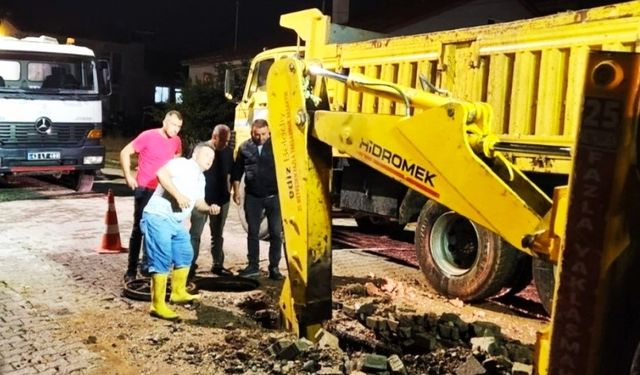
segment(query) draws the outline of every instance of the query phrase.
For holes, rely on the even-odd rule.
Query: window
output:
[[[249,88],[248,96],[250,97],[259,89],[264,90],[265,88],[268,73],[269,69],[273,63],[275,59],[267,59],[256,63],[252,70],[251,84]]]
[[[97,94],[95,63],[93,59],[82,56],[77,56],[58,54],[41,54],[25,52],[0,51],[0,75],[4,82],[3,92],[19,91],[24,92],[25,90],[35,94],[51,95],[56,94]]]
[[[182,103],[182,89],[180,88],[176,88],[175,91],[175,103],[180,104]]]
[[[46,77],[52,74],[52,68],[50,64],[40,63],[29,63],[28,68],[27,79],[30,81],[40,81],[40,82],[44,81]]]
[[[160,86],[156,86],[155,89],[155,103],[167,103],[169,102],[169,98],[170,88],[168,87]]]
[[[20,79],[20,64],[18,61],[0,60],[0,76],[5,80],[11,80],[15,81]]]

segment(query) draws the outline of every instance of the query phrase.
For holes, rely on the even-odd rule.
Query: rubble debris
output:
[[[456,368],[455,373],[457,375],[482,375],[487,373],[486,369],[483,367],[473,355],[470,355],[467,359],[463,364]]]
[[[376,372],[381,371],[385,371],[387,368],[387,357],[381,355],[373,354],[369,354],[364,357],[364,362],[362,366],[362,370],[367,371],[372,371]]]
[[[340,351],[339,343],[339,339],[334,335],[323,329],[321,329],[316,333],[315,338],[319,347],[327,347],[335,349]]]
[[[404,364],[398,355],[394,354],[388,358],[388,365],[392,375],[408,375],[407,370]]]
[[[531,365],[526,364],[517,362],[514,362],[513,365],[512,370],[512,374],[515,375],[532,375],[533,373],[533,366]]]

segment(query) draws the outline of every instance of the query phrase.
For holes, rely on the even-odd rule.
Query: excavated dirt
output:
[[[400,280],[378,278],[372,275],[366,283],[345,283],[334,288],[334,318],[323,325],[325,329],[340,339],[340,348],[314,346],[293,358],[278,358],[270,349],[274,344],[294,342],[298,339],[291,334],[274,328],[280,283],[263,279],[261,290],[241,293],[203,292],[203,299],[198,305],[174,308],[183,317],[181,322],[166,322],[151,318],[147,313],[149,303],[124,301],[129,308],[88,311],[65,322],[71,334],[86,338],[84,342],[104,359],[104,365],[94,370],[94,374],[242,374],[359,373],[368,353],[394,354],[380,344],[385,341],[376,330],[369,328],[364,320],[347,312],[367,304],[374,306],[377,315],[388,316],[431,314],[436,317],[453,312],[466,322],[489,321],[500,327],[507,340],[518,340],[525,344],[532,344],[535,339],[535,331],[545,322],[528,320],[467,305],[455,300],[451,301],[424,291],[421,285],[412,285]],[[472,352],[469,343],[460,342],[439,346],[430,351],[412,349],[399,353],[408,374],[452,374],[467,361]],[[401,343],[400,337],[392,338],[389,342]],[[488,373],[508,373],[497,371]],[[364,373],[377,373],[370,370]]]

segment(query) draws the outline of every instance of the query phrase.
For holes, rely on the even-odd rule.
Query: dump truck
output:
[[[95,174],[104,165],[105,146],[101,145],[102,131],[102,99],[111,93],[108,62],[96,59],[92,49],[72,44],[60,44],[54,37],[41,36],[18,39],[13,37],[0,37],[0,176],[16,174],[41,175],[53,175],[63,177],[78,191],[91,191]]]
[[[555,187],[566,185],[572,164],[572,149],[580,119],[589,51],[636,51],[640,18],[640,7],[637,1],[579,11],[571,11],[540,18],[416,35],[385,38],[366,32],[331,24],[329,17],[314,9],[282,15],[280,25],[295,31],[302,42],[297,46],[264,51],[253,60],[242,99],[236,110],[235,131],[248,133],[248,126],[254,118],[268,117],[270,109],[264,84],[271,64],[293,55],[341,75],[357,74],[382,81],[371,85],[379,88],[397,84],[414,90],[438,93],[444,103],[451,101],[483,102],[491,109],[492,119],[487,122],[493,143],[492,150],[497,150],[503,163],[515,166],[504,171],[512,175],[515,168],[536,187],[534,195],[542,194],[539,211],[546,211]],[[453,164],[454,155],[442,153],[443,162],[428,169],[378,143],[365,139],[358,150],[373,158],[369,163],[347,154],[339,146],[332,149],[330,194],[333,206],[352,213],[366,224],[397,228],[416,220],[415,247],[420,267],[430,285],[442,295],[467,301],[483,299],[510,287],[513,294],[529,284],[532,273],[541,299],[549,312],[554,286],[554,267],[548,256],[535,256],[512,237],[495,229],[502,221],[516,227],[511,214],[511,207],[470,179],[464,183],[474,185],[473,195],[490,203],[486,211],[465,215],[434,193],[434,186],[442,182],[442,168],[466,169],[466,165]],[[354,88],[336,80],[322,81],[327,86],[319,89],[311,75],[309,85],[325,94],[321,101],[318,92],[309,92],[307,100],[315,100],[327,110],[338,113],[383,116],[417,116],[425,109],[410,105],[406,100]],[[406,173],[410,174],[412,183],[406,184]],[[438,141],[425,147],[439,148]]]
[[[523,253],[553,265],[556,283],[551,289],[551,325],[538,333],[535,361],[536,374],[636,374],[640,365],[640,306],[635,287],[640,279],[639,216],[638,132],[640,83],[640,59],[635,40],[640,18],[639,1],[502,25],[492,44],[489,35],[467,40],[459,52],[434,34],[336,45],[327,41],[329,18],[314,10],[281,16],[281,24],[294,28],[305,43],[305,56],[276,60],[269,69],[266,86],[268,117],[272,135],[285,237],[288,272],[279,302],[285,326],[303,336],[314,337],[324,319],[331,319],[331,216],[335,150],[423,196],[427,202],[422,206],[416,236],[419,258],[430,257],[443,281],[431,283],[446,293],[472,298],[488,295],[513,275],[515,264],[510,254]],[[441,74],[459,72],[445,80],[450,86],[419,85],[420,66],[427,67],[431,58]],[[380,68],[357,68],[375,60]],[[492,28],[471,28],[476,35]],[[512,65],[499,63],[512,54]],[[454,249],[471,253],[462,257]],[[447,265],[432,259],[441,257]]]

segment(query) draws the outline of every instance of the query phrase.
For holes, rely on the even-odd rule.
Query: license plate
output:
[[[44,151],[46,152],[28,152],[27,155],[27,159],[31,161],[38,160],[59,160],[60,158],[60,152],[52,151],[48,152]]]

